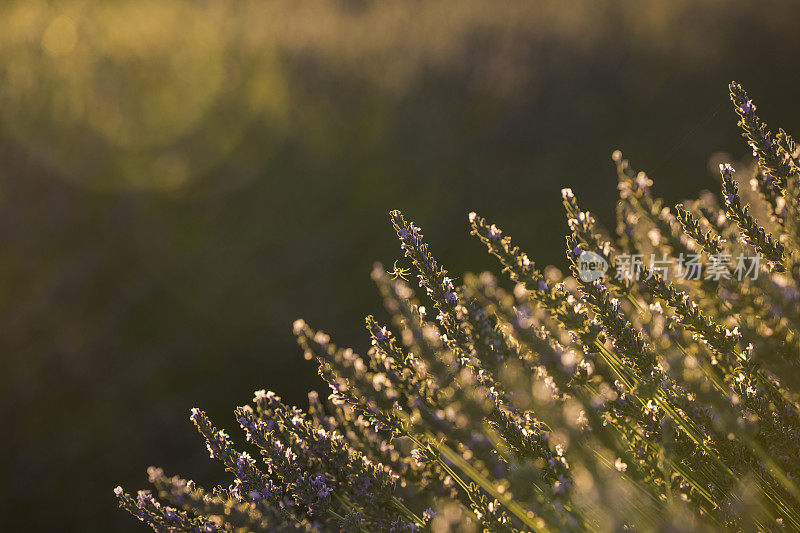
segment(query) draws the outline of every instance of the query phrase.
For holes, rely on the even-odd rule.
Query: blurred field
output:
[[[727,82],[735,78],[749,89],[765,119],[781,116],[788,131],[800,132],[797,59],[800,41],[796,3],[660,2],[494,2],[471,0],[392,1],[97,1],[5,2],[0,9],[0,411],[4,479],[0,507],[5,525],[24,531],[140,531],[136,524],[116,508],[111,488],[120,483],[131,489],[144,487],[149,463],[201,480],[227,482],[211,465],[187,418],[190,406],[201,406],[236,435],[229,406],[246,402],[255,388],[274,389],[290,402],[304,402],[305,391],[320,384],[291,337],[290,322],[301,315],[340,342],[364,350],[363,316],[380,309],[368,275],[373,260],[391,264],[399,255],[386,214],[398,207],[423,228],[435,252],[455,274],[493,265],[479,244],[467,236],[466,213],[474,209],[509,232],[538,262],[561,264],[564,224],[557,191],[568,185],[610,226],[615,188],[609,153],[617,147],[655,179],[656,189],[672,202],[715,184],[706,167],[710,154],[727,150],[734,159],[748,155],[727,102]]]

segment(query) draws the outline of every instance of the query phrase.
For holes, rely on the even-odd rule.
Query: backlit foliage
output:
[[[158,531],[579,531],[800,530],[800,413],[798,409],[800,332],[800,176],[797,146],[786,132],[770,133],[743,89],[733,82],[730,92],[743,134],[752,147],[757,166],[741,170],[767,207],[768,218],[757,220],[741,197],[733,166],[721,166],[722,200],[707,196],[671,209],[653,195],[651,180],[615,151],[619,192],[616,237],[609,236],[567,188],[562,192],[569,230],[566,249],[571,277],[551,267],[542,270],[493,223],[472,212],[467,219],[472,233],[497,259],[512,282],[510,290],[494,274],[466,275],[459,282],[435,258],[420,229],[397,210],[389,215],[405,258],[390,273],[377,264],[372,274],[391,320],[365,319],[371,347],[364,356],[335,345],[329,336],[298,319],[293,328],[307,359],[316,361],[331,392],[326,401],[311,392],[307,410],[285,405],[273,392],[257,391],[251,404],[237,408],[234,416],[245,438],[234,439],[195,408],[190,414],[210,453],[230,474],[229,482],[208,490],[155,468],[148,471],[156,492],[141,491],[134,497],[117,487],[119,505]],[[674,258],[698,254],[706,267],[721,256],[758,255],[764,259],[753,276],[687,279],[643,266],[636,278],[615,277],[613,269],[597,281],[582,281],[577,260],[590,250],[612,265],[630,254]],[[420,296],[405,283],[406,268],[416,271]]]

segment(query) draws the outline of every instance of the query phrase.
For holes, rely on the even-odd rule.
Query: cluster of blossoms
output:
[[[158,494],[140,490],[136,498],[117,487],[119,505],[159,532],[252,531],[341,531],[380,532],[447,531],[538,532],[718,530],[759,531],[800,531],[800,184],[799,151],[787,133],[770,134],[741,87],[734,83],[731,92],[739,123],[758,160],[750,181],[764,215],[759,222],[741,197],[732,167],[722,166],[723,201],[709,194],[671,210],[652,194],[653,181],[615,152],[619,192],[616,237],[603,230],[567,188],[562,193],[569,231],[565,248],[571,276],[551,267],[542,270],[497,227],[473,212],[467,218],[472,232],[500,262],[512,283],[505,283],[491,274],[465,275],[459,287],[432,254],[421,230],[395,210],[390,219],[427,300],[423,303],[403,280],[404,269],[391,274],[377,264],[372,275],[392,321],[383,325],[372,315],[365,319],[371,346],[363,356],[334,344],[329,336],[298,320],[293,329],[307,359],[316,361],[331,392],[326,402],[311,392],[307,410],[285,405],[273,392],[257,391],[251,403],[234,411],[248,450],[241,449],[198,408],[190,416],[205,441],[210,457],[222,463],[232,479],[210,491],[151,467],[149,476]],[[693,257],[696,264],[716,269],[718,276],[667,276],[668,271],[639,260],[644,257]],[[588,252],[604,265],[633,265],[635,274],[588,278],[580,275],[581,259]],[[746,276],[724,275],[731,258],[742,258]]]

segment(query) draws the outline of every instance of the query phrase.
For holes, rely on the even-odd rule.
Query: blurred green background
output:
[[[291,334],[291,322],[300,315],[342,344],[364,350],[363,316],[381,309],[368,275],[373,260],[391,264],[400,254],[386,213],[398,207],[426,231],[434,252],[453,273],[496,267],[480,244],[467,235],[466,213],[474,209],[509,232],[540,264],[562,264],[564,225],[557,191],[568,185],[606,222],[611,222],[616,189],[610,154],[616,147],[655,179],[657,190],[672,203],[717,184],[708,164],[710,154],[726,150],[735,159],[748,155],[727,101],[727,83],[734,78],[744,84],[771,125],[800,133],[798,7],[794,1],[496,2],[470,0],[371,1],[39,1],[25,0],[0,6],[0,438],[2,528],[17,531],[141,531],[140,526],[116,508],[112,487],[143,488],[150,463],[203,482],[227,482],[188,420],[188,409],[198,405],[238,438],[231,410],[264,386],[302,405],[308,388],[319,387],[313,364],[303,360]]]

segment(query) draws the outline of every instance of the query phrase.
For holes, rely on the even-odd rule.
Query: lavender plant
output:
[[[516,532],[745,530],[749,531],[800,531],[800,255],[800,190],[799,149],[787,132],[770,133],[740,85],[731,83],[731,96],[744,135],[754,150],[755,167],[742,169],[757,194],[749,208],[731,165],[721,166],[722,203],[707,195],[671,210],[652,194],[653,182],[615,151],[619,192],[616,238],[601,228],[568,188],[562,191],[569,233],[566,248],[570,276],[552,267],[541,269],[496,226],[473,212],[468,218],[471,231],[499,261],[513,283],[509,290],[493,274],[465,275],[460,287],[433,255],[420,229],[395,210],[389,215],[409,268],[388,272],[378,263],[372,274],[392,321],[384,325],[371,315],[365,319],[371,347],[363,356],[334,344],[329,336],[298,320],[293,329],[307,359],[318,361],[320,374],[332,391],[325,402],[312,392],[307,410],[286,405],[273,392],[257,391],[251,404],[237,408],[234,416],[245,436],[241,447],[196,408],[190,417],[205,441],[211,458],[222,462],[231,482],[208,490],[152,467],[149,472],[156,494],[141,490],[135,498],[117,486],[118,504],[157,531],[471,531]],[[404,282],[411,268],[415,268],[424,301]],[[585,270],[589,262],[606,266],[605,273]]]

